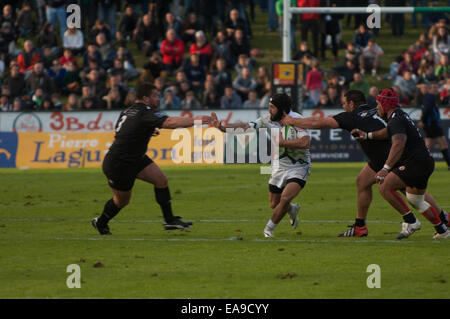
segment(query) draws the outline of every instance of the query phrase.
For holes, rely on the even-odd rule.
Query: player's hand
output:
[[[213,121],[212,120],[211,116],[201,115],[202,116],[198,116],[194,118],[194,121],[202,121],[202,124],[209,124]]]
[[[292,125],[293,118],[284,112],[283,111],[283,116],[281,120],[279,121],[280,125],[284,126],[288,125]]]
[[[375,176],[376,181],[378,184],[382,184],[383,183],[385,178],[389,173],[387,170],[383,169],[379,171]]]
[[[212,120],[212,124],[213,124],[215,128],[220,129],[221,124],[215,112],[212,112],[211,115]]]
[[[368,138],[368,133],[364,131],[358,129],[354,129],[351,131],[351,135],[357,140],[367,140]]]
[[[155,129],[152,135],[155,136],[161,135],[160,134],[160,132],[158,128],[155,128]]]

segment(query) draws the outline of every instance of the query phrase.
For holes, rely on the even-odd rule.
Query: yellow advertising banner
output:
[[[16,168],[65,168],[88,167],[100,167],[105,156],[114,139],[114,132],[66,133],[32,132],[19,132],[16,162]],[[152,137],[148,146],[147,155],[159,165],[206,164],[223,163],[223,133],[214,128],[200,128],[194,128],[171,130],[161,130],[159,135]],[[215,145],[219,145],[217,151]]]

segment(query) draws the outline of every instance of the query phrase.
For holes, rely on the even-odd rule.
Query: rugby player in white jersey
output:
[[[265,237],[274,237],[273,231],[286,214],[286,212],[289,216],[291,225],[295,230],[298,224],[298,220],[299,204],[292,204],[291,202],[305,186],[307,179],[310,174],[311,165],[309,148],[310,146],[310,134],[308,130],[290,126],[283,127],[279,124],[284,112],[294,118],[301,118],[301,115],[292,111],[292,100],[287,94],[276,94],[270,98],[268,114],[248,123],[239,123],[224,126],[217,118],[216,114],[212,113],[213,122],[215,127],[225,132],[229,129],[241,128],[245,130],[250,128],[257,129],[265,128],[269,130],[276,128],[280,130],[279,149],[280,147],[279,161],[272,161],[272,173],[269,182],[269,196],[270,206],[273,210],[272,217],[268,220],[263,233]]]

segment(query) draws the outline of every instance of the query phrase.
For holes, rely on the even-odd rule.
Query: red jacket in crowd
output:
[[[34,64],[41,60],[41,54],[36,49],[31,55],[31,56],[27,62],[27,60],[25,56],[25,53],[20,53],[17,58],[17,62],[22,73],[33,69]]]
[[[163,62],[164,64],[173,65],[177,65],[181,64],[182,59],[184,52],[184,48],[185,46],[183,41],[177,38],[172,42],[170,42],[166,39],[162,42],[161,47],[161,53],[163,56]]]
[[[211,44],[206,44],[201,47],[200,47],[195,43],[193,43],[190,48],[190,54],[197,54],[200,56],[205,56],[203,55],[211,56],[212,54]]]
[[[297,6],[300,7],[320,7],[320,0],[298,0],[297,2]],[[301,20],[319,20],[320,15],[319,14],[311,13],[303,13],[305,14],[301,14]]]

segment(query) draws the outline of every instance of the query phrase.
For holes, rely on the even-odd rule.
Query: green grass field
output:
[[[163,230],[161,213],[155,201],[152,186],[136,181],[131,203],[111,223],[112,236],[99,236],[90,225],[90,219],[98,215],[111,196],[101,169],[39,170],[0,170],[2,185],[0,199],[0,298],[294,298],[450,298],[449,255],[449,240],[432,240],[434,229],[420,214],[415,214],[422,222],[422,229],[406,240],[394,240],[400,229],[401,218],[384,202],[374,187],[374,201],[369,214],[369,236],[365,238],[336,238],[337,234],[345,230],[355,217],[356,197],[355,178],[363,163],[335,164],[313,163],[313,170],[306,187],[296,199],[302,206],[300,213],[301,222],[296,230],[292,230],[286,218],[277,228],[274,239],[263,238],[262,231],[271,213],[268,203],[267,175],[260,175],[258,165],[202,167],[163,167],[169,179],[175,213],[195,222],[190,232],[167,232]],[[449,171],[439,162],[430,182],[429,190],[444,208],[450,209]],[[77,263],[81,269],[81,289],[68,289],[66,267]],[[366,283],[369,274],[366,270],[371,263],[381,267],[381,288],[368,289]]]

